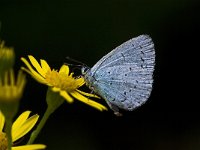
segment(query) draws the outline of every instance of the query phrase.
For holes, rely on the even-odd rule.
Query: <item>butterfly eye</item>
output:
[[[86,66],[82,67],[81,71],[82,75],[85,75],[90,68],[88,67],[84,67]]]

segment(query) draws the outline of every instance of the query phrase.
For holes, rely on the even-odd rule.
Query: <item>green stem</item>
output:
[[[49,117],[52,113],[52,111],[53,110],[49,109],[49,107],[48,107],[44,115],[36,129],[36,130],[33,131],[29,140],[27,144],[32,144],[35,140],[40,132],[44,126]]]
[[[12,132],[11,134],[12,126],[12,119],[8,118],[6,120],[6,129],[5,129],[8,142],[8,150],[11,150],[12,144]]]
[[[58,94],[60,93],[53,92],[50,87],[49,89],[48,87],[46,99],[47,103],[48,106],[46,111],[40,122],[37,127],[36,130],[33,131],[29,140],[27,144],[32,144],[35,140],[40,132],[44,126],[50,115],[64,102],[64,99]]]
[[[19,101],[17,100],[8,101],[8,102],[3,100],[2,102],[0,98],[0,110],[3,114],[5,118],[5,130],[7,138],[8,146],[7,150],[11,150],[12,144],[12,128],[13,118],[17,112],[18,111]]]

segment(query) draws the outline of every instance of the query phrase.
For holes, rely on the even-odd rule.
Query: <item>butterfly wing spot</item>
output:
[[[127,99],[128,98],[124,97],[125,98],[120,100],[122,103],[126,101]]]
[[[128,106],[128,109],[131,110],[133,108],[130,106]]]
[[[123,53],[121,53],[122,56],[124,61],[125,61],[125,57]]]

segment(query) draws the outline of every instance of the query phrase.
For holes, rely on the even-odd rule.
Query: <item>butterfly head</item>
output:
[[[93,77],[91,75],[91,70],[90,72],[91,69],[90,68],[86,66],[82,66],[81,71],[83,79],[84,78],[86,85],[90,88],[91,88],[91,84],[93,80]]]
[[[81,69],[81,72],[84,77],[88,72],[90,69],[89,67],[85,66],[84,65]]]

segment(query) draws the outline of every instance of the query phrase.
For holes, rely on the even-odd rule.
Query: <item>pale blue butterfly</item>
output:
[[[153,42],[151,38],[147,35],[141,35],[131,39],[121,45],[117,47],[102,58],[94,65],[91,69],[87,67],[82,67],[82,74],[88,87],[104,99],[105,99],[110,108],[113,110],[116,115],[120,115],[118,108],[131,111],[140,106],[145,102],[146,102],[150,95],[152,90],[153,79],[153,75],[155,63],[155,51]]]

